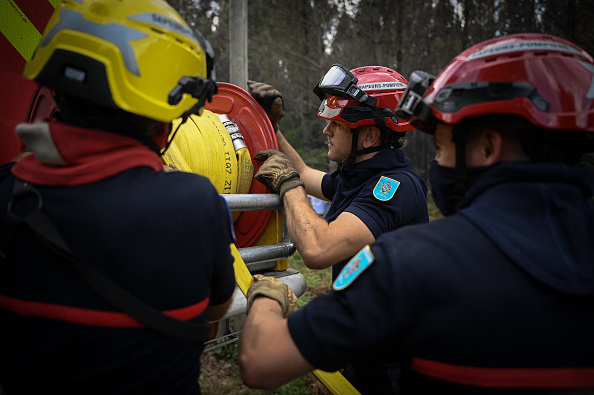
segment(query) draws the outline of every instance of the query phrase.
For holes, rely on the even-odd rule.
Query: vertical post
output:
[[[248,16],[247,10],[248,4],[248,0],[230,0],[229,18],[230,44],[230,83],[247,90],[248,68],[248,59],[247,55],[248,39],[248,28],[247,30]]]

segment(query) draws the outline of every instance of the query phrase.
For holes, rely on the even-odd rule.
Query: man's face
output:
[[[452,142],[453,132],[453,125],[449,125],[437,123],[434,135],[434,143],[437,151],[435,158],[439,165],[452,168],[456,167],[456,144]],[[484,157],[481,155],[482,151],[482,143],[484,143],[484,133],[473,133],[467,137],[466,148],[466,165],[469,167],[480,166],[484,166]]]
[[[328,123],[323,132],[328,138],[328,158],[333,161],[340,163],[348,157],[351,151],[352,143],[352,135],[348,126],[338,121],[333,120]]]
[[[437,123],[434,135],[434,142],[436,149],[436,154],[435,159],[439,165],[452,168],[455,167],[455,145],[452,141],[452,132],[453,126]]]

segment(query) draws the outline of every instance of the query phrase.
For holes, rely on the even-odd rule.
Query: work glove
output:
[[[264,83],[248,80],[247,84],[251,94],[264,109],[270,120],[275,132],[278,131],[278,123],[284,115],[284,105],[281,93],[270,85]]]
[[[252,282],[247,292],[247,308],[248,314],[254,300],[258,296],[264,296],[277,301],[281,305],[283,317],[287,317],[291,313],[297,310],[297,301],[298,299],[289,286],[272,277],[257,274],[252,277]]]
[[[255,177],[258,181],[265,185],[270,192],[279,194],[282,200],[286,192],[292,189],[300,186],[304,187],[304,183],[300,179],[299,173],[294,167],[288,156],[281,152],[275,149],[266,149],[258,152],[253,159],[260,161],[265,161],[256,174]]]

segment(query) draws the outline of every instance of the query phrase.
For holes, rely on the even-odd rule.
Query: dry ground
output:
[[[251,389],[243,385],[239,372],[239,367],[236,359],[232,360],[221,358],[213,351],[209,351],[204,354],[202,358],[202,369],[200,381],[201,388],[203,395],[223,395],[272,394],[291,394],[298,395],[302,394],[321,395],[331,394],[311,373],[293,382],[282,387],[275,391],[264,391]]]

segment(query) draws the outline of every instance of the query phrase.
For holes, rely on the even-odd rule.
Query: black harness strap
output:
[[[84,282],[95,292],[111,304],[147,327],[176,340],[187,343],[202,344],[208,340],[211,326],[207,324],[198,324],[179,320],[169,316],[141,301],[120,287],[104,275],[94,266],[74,254],[70,249],[60,233],[41,209],[42,205],[41,196],[34,186],[16,178],[13,190],[13,195],[8,207],[8,212],[0,227],[0,234],[2,241],[0,255],[0,261],[4,259],[9,253],[17,228],[21,224],[26,225],[37,237],[44,246],[61,258],[61,262],[77,273]],[[34,194],[39,200],[37,208],[24,218],[17,216],[12,210],[12,205],[16,197]]]

